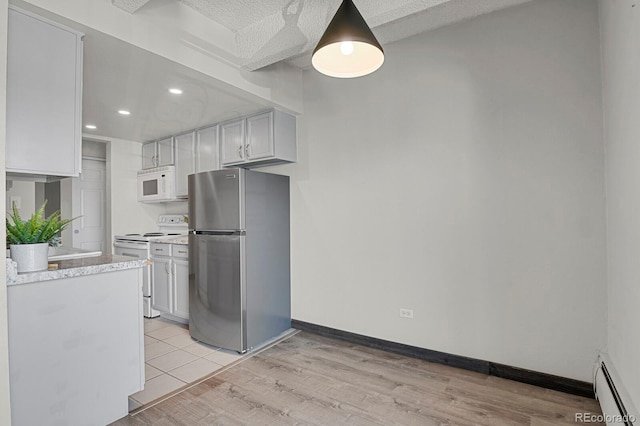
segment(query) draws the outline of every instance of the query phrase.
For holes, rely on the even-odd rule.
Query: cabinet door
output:
[[[156,150],[157,152],[157,158],[156,162],[157,166],[165,166],[174,164],[174,138],[170,137],[158,141]]]
[[[142,145],[142,169],[147,169],[151,168],[156,167],[156,142],[149,142]]]
[[[173,259],[173,266],[174,291],[173,298],[173,315],[185,319],[189,319],[189,271],[188,260]]]
[[[152,306],[153,308],[163,312],[170,313],[172,305],[171,272],[171,260],[168,258],[158,258],[152,257],[151,259],[153,263],[152,270]]]
[[[6,107],[6,170],[12,172],[65,176],[79,176],[81,161],[81,131],[82,35],[45,19],[10,6],[8,20]]]
[[[188,183],[187,179],[188,175],[194,173],[194,161],[195,139],[195,132],[181,135],[175,137],[175,155],[176,177],[176,196],[181,197],[188,197]]]
[[[264,113],[246,118],[247,135],[246,152],[246,157],[247,161],[270,157],[274,157],[273,120],[273,112]]]
[[[195,172],[200,172],[204,171],[217,170],[220,168],[219,159],[218,128],[218,126],[215,126],[197,131],[196,139],[197,139]]]
[[[222,157],[221,161],[223,165],[227,165],[237,163],[244,161],[245,157],[244,143],[245,139],[245,120],[238,120],[236,121],[224,123],[220,125],[220,133]]]

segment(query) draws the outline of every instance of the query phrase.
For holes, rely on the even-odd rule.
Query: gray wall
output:
[[[609,308],[608,335],[608,352],[620,377],[636,408],[640,408],[640,318],[637,311],[640,306],[640,196],[639,186],[640,182],[640,74],[640,9],[637,2],[628,0],[610,1],[600,1],[602,33],[605,136],[607,159],[606,164],[607,200]]]
[[[47,183],[44,184],[44,197],[47,201],[47,204],[45,208],[45,215],[48,216],[52,214],[61,208],[61,184],[60,180],[55,182]]]
[[[82,142],[82,156],[97,158],[106,160],[107,156],[106,154],[107,148],[107,143],[103,142],[93,141],[84,139]]]
[[[299,118],[299,163],[271,169],[292,175],[292,315],[297,319],[384,339],[588,381],[598,349],[604,345],[606,330],[606,276],[604,180],[600,62],[597,2],[589,0],[553,0],[528,3],[385,46],[386,62],[378,72],[360,79],[332,79],[309,69],[304,75],[304,115]],[[414,319],[399,318],[399,308],[414,309]]]

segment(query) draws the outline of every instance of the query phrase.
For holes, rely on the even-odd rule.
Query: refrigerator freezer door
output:
[[[244,248],[244,235],[211,235],[189,234],[189,316],[189,329],[192,337],[205,343],[227,349],[242,352],[246,351],[246,305],[242,255]]]
[[[243,209],[244,198],[243,189],[244,174],[242,169],[227,169],[200,173],[189,176],[189,209],[190,229],[201,231],[230,230],[244,230]]]

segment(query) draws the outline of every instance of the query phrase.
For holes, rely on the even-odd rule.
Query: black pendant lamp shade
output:
[[[312,64],[316,70],[329,76],[343,78],[349,78],[363,76],[373,72],[379,68],[384,62],[384,54],[382,48],[359,12],[351,0],[344,0],[315,48],[312,58]]]

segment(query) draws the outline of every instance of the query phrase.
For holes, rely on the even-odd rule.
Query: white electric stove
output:
[[[178,215],[159,215],[157,223],[159,229],[149,232],[120,235],[114,236],[114,254],[124,256],[142,259],[148,259],[151,257],[150,250],[150,243],[154,241],[166,239],[173,236],[179,237],[188,233],[188,222],[187,215],[180,214]],[[149,265],[143,269],[143,310],[144,316],[150,318],[159,316],[160,312],[152,309],[152,279],[151,266]]]

